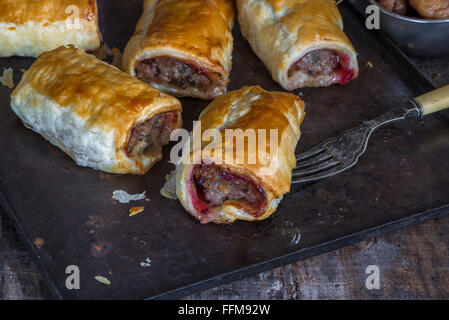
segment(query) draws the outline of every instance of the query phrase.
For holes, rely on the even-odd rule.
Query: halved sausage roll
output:
[[[201,130],[197,127],[193,129],[193,142],[199,133],[204,141],[201,148],[193,150],[176,169],[175,173],[167,182],[163,195],[170,192],[170,185],[177,188],[171,191],[180,201],[184,208],[202,223],[229,223],[238,220],[254,221],[266,219],[274,212],[285,194],[290,191],[292,171],[296,163],[295,148],[300,137],[300,126],[305,115],[303,101],[293,94],[282,92],[268,92],[256,85],[225,94],[215,99],[201,114],[197,125],[201,125]],[[254,132],[256,136],[252,142],[249,137],[243,145],[228,136],[231,129],[240,130],[245,135]],[[213,140],[214,152],[210,147],[209,141],[211,129],[217,129],[220,134]]]
[[[231,31],[234,19],[234,8],[232,0],[145,0],[143,13],[137,25],[135,33],[126,46],[123,57],[123,69],[130,74],[167,93],[180,97],[188,96],[209,99],[224,93],[227,88],[231,66],[233,39]]]
[[[22,0],[0,0],[0,57],[7,57],[17,55],[35,57],[44,52],[52,50],[62,45],[67,45],[71,44],[86,50],[94,50],[98,48],[102,39],[98,26],[98,12],[96,0],[42,0],[38,1]]]
[[[335,83],[344,84],[357,77],[358,73],[357,53],[343,31],[343,21],[334,0],[237,0],[240,26],[243,34],[256,54],[264,63],[270,72],[274,80],[287,90],[292,90],[304,87],[315,87],[328,86]]]
[[[153,88],[86,53],[81,49],[63,46],[52,51],[43,53],[24,74],[22,79],[11,95],[11,106],[13,110],[26,126],[39,134],[73,158],[77,164],[112,173],[121,173],[144,174],[158,161],[162,158],[162,146],[168,144],[171,132],[181,125],[181,106],[178,100]]]

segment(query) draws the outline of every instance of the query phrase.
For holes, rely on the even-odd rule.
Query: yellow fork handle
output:
[[[449,108],[449,85],[445,86],[413,99],[421,106],[423,111],[422,115],[424,116],[433,113]]]

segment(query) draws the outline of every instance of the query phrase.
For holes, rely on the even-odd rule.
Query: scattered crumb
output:
[[[140,265],[141,267],[145,267],[146,268],[151,267],[151,260],[148,256],[145,261],[146,262],[141,262]]]
[[[106,285],[110,285],[111,284],[110,280],[102,276],[96,276],[95,279],[96,280]]]
[[[336,3],[337,6],[343,2],[345,0],[338,0]]]
[[[295,234],[294,235],[292,239],[291,242],[292,245],[296,245],[300,242],[301,236],[300,232],[298,232]]]
[[[41,238],[37,237],[38,238],[35,238],[33,242],[35,246],[39,249],[44,245],[45,241]]]
[[[113,194],[112,198],[120,202],[121,203],[128,203],[132,201],[142,200],[146,198],[145,197],[146,191],[140,194],[131,195],[126,192],[127,191],[120,190],[116,190],[112,192],[114,193]]]
[[[166,176],[166,182],[164,186],[160,191],[161,195],[162,195],[167,198],[172,200],[176,200],[177,199],[176,190],[176,186],[175,171],[174,171],[167,175]]]
[[[144,211],[145,207],[133,207],[129,209],[129,216],[131,217],[140,213]]]
[[[168,190],[168,189],[165,185],[161,190],[161,195],[162,195],[166,198],[173,200],[177,200],[177,198],[176,194]]]
[[[366,65],[370,68],[373,68],[374,67],[372,63],[369,61],[368,61]]]
[[[145,199],[146,202],[150,202],[152,200],[148,198]]]
[[[12,89],[13,87],[14,89],[13,73],[13,69],[11,68],[4,68],[3,70],[3,74],[4,75],[0,76],[0,82],[2,85]]]
[[[118,48],[114,47],[113,49],[112,47],[112,52],[113,60],[111,64],[115,66],[120,69],[121,67],[122,54]]]
[[[25,69],[20,69],[21,72],[24,73],[28,70]]]

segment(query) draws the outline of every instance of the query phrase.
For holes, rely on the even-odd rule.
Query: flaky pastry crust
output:
[[[334,0],[237,0],[237,4],[240,27],[243,35],[247,39],[256,55],[262,60],[274,79],[286,90],[292,90],[304,87],[310,87],[327,86],[337,82],[343,84],[358,76],[357,55],[352,45],[343,31],[343,24],[341,16]],[[336,51],[339,56],[341,65],[339,71],[328,75],[314,75],[301,71],[291,72],[291,68],[309,53],[321,49]]]
[[[177,127],[181,125],[181,106],[178,100],[151,87],[112,66],[101,61],[79,49],[64,46],[42,54],[24,74],[22,79],[11,95],[11,107],[27,127],[42,135],[46,139],[61,149],[76,161],[78,165],[90,167],[112,173],[122,173],[144,174],[158,161],[162,158],[162,151],[158,150],[149,155],[129,156],[125,150],[133,129],[139,124],[159,114],[167,112],[178,112],[178,120]]]
[[[137,25],[136,30],[125,49],[122,62],[123,70],[136,77],[136,68],[139,61],[161,57],[170,57],[188,63],[204,73],[216,75],[218,80],[213,90],[209,92],[204,92],[190,88],[184,89],[176,85],[151,81],[147,83],[165,92],[180,97],[188,96],[209,99],[226,92],[231,68],[233,41],[231,30],[233,26],[235,13],[233,1],[229,0],[145,0],[142,15]]]
[[[96,0],[13,0],[0,0],[0,57],[7,57],[17,55],[35,57],[44,52],[52,50],[62,45],[67,45],[71,44],[86,50],[94,50],[98,48],[102,39],[98,26],[98,10]]]
[[[256,216],[249,213],[235,202],[227,201],[221,207],[209,209],[205,212],[199,208],[196,189],[192,177],[192,172],[196,164],[185,162],[177,166],[175,175],[176,183],[176,195],[186,210],[202,222],[228,223],[237,220],[256,221],[265,219],[271,215],[276,209],[283,196],[290,191],[292,171],[296,164],[295,149],[300,137],[300,127],[305,115],[303,101],[295,95],[283,92],[268,92],[258,86],[251,86],[227,93],[217,98],[207,107],[202,112],[199,119],[201,126],[201,137],[209,129],[218,129],[222,134],[222,140],[217,142],[219,150],[233,149],[234,162],[224,161],[220,164],[216,162],[216,154],[202,154],[202,162],[211,162],[221,169],[243,177],[249,178],[257,184],[265,196],[265,205],[261,213]],[[237,143],[231,144],[225,137],[226,129],[240,129],[244,132],[248,129],[258,130],[265,129],[267,145],[260,158],[259,153],[262,147],[252,148],[246,142],[244,149],[244,159],[248,159],[252,154],[257,161],[252,164],[245,160],[243,164],[238,164],[236,160],[237,154]],[[278,152],[269,153],[273,148],[270,137],[272,128],[278,131]],[[190,155],[191,161],[195,155],[195,149]],[[203,148],[209,143],[203,143]],[[264,162],[268,157],[270,162]]]

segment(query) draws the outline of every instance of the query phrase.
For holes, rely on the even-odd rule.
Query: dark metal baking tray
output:
[[[163,198],[159,192],[166,174],[173,169],[167,156],[144,177],[111,175],[76,166],[70,158],[36,134],[25,128],[9,108],[9,90],[3,86],[0,90],[0,149],[0,178],[1,202],[30,249],[46,282],[56,298],[78,299],[83,298],[109,299],[128,298],[176,298],[346,245],[419,222],[449,212],[449,120],[443,113],[428,117],[423,121],[408,121],[382,129],[371,139],[367,152],[355,168],[339,176],[317,183],[295,188],[284,199],[276,213],[266,221],[254,223],[240,222],[230,225],[201,225],[182,209],[178,202]],[[299,90],[307,105],[307,114],[298,150],[305,150],[320,142],[406,101],[406,97],[418,95],[433,88],[405,57],[375,31],[367,31],[360,16],[344,2],[340,7],[345,21],[345,30],[359,53],[360,77],[345,86]],[[104,41],[111,47],[123,48],[132,33],[141,10],[141,1],[99,0],[101,25]],[[258,84],[269,90],[281,90],[242,38],[237,24],[234,30],[235,44],[230,90],[246,85]],[[208,102],[195,99],[183,99],[185,125],[188,130]],[[145,190],[150,200],[121,205],[110,197],[116,188],[139,194]],[[65,287],[67,265],[77,265],[81,273],[81,290],[70,290]],[[0,60],[0,67],[14,67],[16,84],[21,73],[18,69],[28,67],[33,59],[11,58]],[[128,218],[128,208],[138,205],[145,205],[145,212]],[[94,280],[98,274],[112,281],[109,286]],[[147,258],[151,259],[151,267],[140,266]]]

